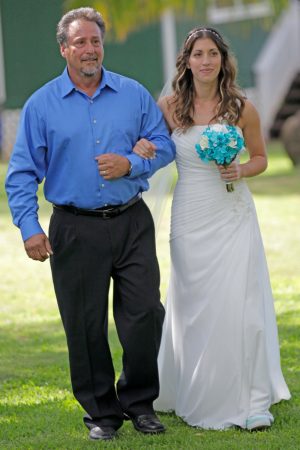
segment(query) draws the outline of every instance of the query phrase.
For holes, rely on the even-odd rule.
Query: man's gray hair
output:
[[[95,22],[98,26],[101,32],[102,38],[104,38],[105,32],[105,23],[100,13],[94,9],[90,7],[83,7],[71,10],[64,15],[60,20],[57,26],[57,31],[56,35],[57,41],[60,45],[67,44],[69,27],[72,22],[78,20],[85,20]]]

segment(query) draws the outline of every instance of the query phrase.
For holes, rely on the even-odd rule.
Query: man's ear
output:
[[[61,44],[60,47],[60,52],[62,57],[65,58],[66,58],[66,50],[67,48],[65,44]]]

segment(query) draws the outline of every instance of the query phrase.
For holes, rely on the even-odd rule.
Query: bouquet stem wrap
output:
[[[227,192],[233,192],[234,190],[234,184],[231,182],[226,182],[226,188]]]

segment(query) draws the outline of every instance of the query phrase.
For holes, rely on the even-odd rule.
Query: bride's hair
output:
[[[173,115],[173,119],[184,131],[195,124],[192,117],[194,110],[194,98],[195,92],[192,72],[187,66],[189,58],[196,40],[206,38],[211,39],[217,47],[221,55],[221,68],[218,79],[218,92],[220,100],[217,106],[216,114],[211,120],[224,119],[230,124],[236,124],[240,118],[243,109],[245,104],[245,97],[242,93],[236,82],[237,68],[235,60],[227,45],[218,31],[210,27],[200,27],[190,31],[177,58],[176,65],[177,72],[172,82],[172,86],[173,94],[168,102],[175,106]]]

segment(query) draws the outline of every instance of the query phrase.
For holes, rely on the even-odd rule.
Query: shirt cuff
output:
[[[135,154],[131,154],[131,155],[126,156],[129,161],[131,164],[131,169],[130,174],[126,175],[129,177],[127,178],[133,178],[137,177],[141,175],[145,172],[145,160],[143,159],[139,156]]]
[[[32,218],[27,220],[21,224],[20,229],[23,241],[25,242],[28,239],[34,235],[43,233],[44,235],[44,232],[39,223],[36,219]]]

